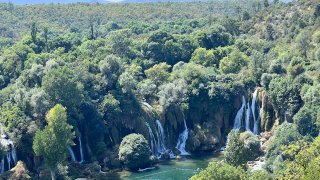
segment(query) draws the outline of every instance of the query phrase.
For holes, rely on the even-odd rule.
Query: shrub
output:
[[[191,177],[190,180],[241,180],[245,179],[245,171],[240,168],[234,167],[225,163],[219,162],[212,162],[210,163],[209,163],[208,167],[197,174]]]
[[[305,135],[310,135],[314,137],[316,137],[319,133],[319,129],[316,124],[316,118],[317,120],[316,113],[317,113],[314,108],[310,108],[306,106],[303,106],[295,115],[293,118],[294,119],[294,123],[297,124],[298,128],[300,134]]]
[[[265,171],[263,170],[258,170],[253,172],[249,175],[248,179],[251,180],[271,180],[273,179],[272,176]]]
[[[256,135],[249,131],[247,131],[240,134],[240,138],[244,143],[246,151],[246,159],[247,161],[254,160],[261,154],[261,149],[260,142]]]
[[[301,135],[298,131],[298,129],[297,125],[290,123],[284,122],[284,123],[280,125],[275,134],[273,138],[270,142],[267,148],[267,152],[266,156],[267,160],[267,166],[269,166],[273,164],[273,162],[276,158],[276,157],[280,155],[282,151],[282,146],[286,146],[294,143],[303,137]]]
[[[130,134],[126,136],[125,136],[122,141],[120,145],[119,155],[119,159],[124,165],[130,169],[136,169],[140,168],[145,167],[149,164],[149,159],[151,152],[150,148],[146,139],[140,134]]]
[[[227,148],[226,146],[225,153],[225,159],[227,163],[231,165],[238,166],[243,164],[246,162],[247,158],[246,150],[244,142],[240,138],[240,133],[241,132],[232,130],[229,134],[228,137]]]

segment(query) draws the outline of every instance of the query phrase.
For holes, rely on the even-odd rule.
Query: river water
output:
[[[153,170],[147,170],[143,172],[135,172],[123,171],[116,174],[113,174],[109,176],[110,179],[129,180],[186,180],[198,172],[202,169],[206,168],[209,162],[214,161],[220,161],[224,158],[222,153],[215,153],[217,154],[194,155],[186,156],[182,159],[178,160],[163,161],[157,164]]]

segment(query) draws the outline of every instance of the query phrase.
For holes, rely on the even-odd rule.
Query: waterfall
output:
[[[9,152],[6,156],[8,164],[8,168],[10,171],[11,167],[11,157]]]
[[[252,118],[254,123],[253,132],[255,134],[259,134],[260,113],[260,111],[256,116],[256,112],[258,108],[260,110],[259,104],[257,104],[258,87],[256,89],[252,95],[252,99],[251,104],[250,106],[249,101],[246,106],[246,101],[244,96],[242,96],[242,105],[240,109],[238,111],[235,118],[234,123],[234,129],[239,129],[243,126],[242,121],[244,112],[245,110],[245,118],[244,116],[245,122],[245,127],[246,131],[251,131],[250,124],[251,116]]]
[[[251,111],[250,106],[248,101],[247,106],[245,117],[245,125],[246,131],[251,131],[250,128],[250,115]]]
[[[150,123],[145,122],[147,123],[145,123],[147,127],[149,132],[150,142],[152,153],[153,155],[158,156],[158,143],[156,141],[155,137],[151,128],[149,124]]]
[[[84,161],[84,156],[82,144],[81,135],[80,135],[78,139],[79,141],[80,155],[81,160],[80,163],[83,163]]]
[[[0,144],[7,149],[6,154],[1,160],[1,167],[0,171],[2,174],[5,170],[5,159],[7,162],[8,166],[8,170],[15,166],[18,160],[17,156],[16,149],[12,140],[11,141],[5,133],[3,129],[3,127],[1,123],[0,124],[0,129],[1,133]]]
[[[258,128],[260,119],[260,113],[258,113],[258,117],[256,117],[256,103],[257,99],[258,89],[256,88],[252,96],[252,99],[251,108],[254,121],[254,125],[253,132],[254,134],[258,134],[259,132],[259,126]],[[259,109],[260,109],[259,105],[258,108]]]
[[[1,162],[1,173],[4,173],[5,169],[4,164],[4,157],[2,157]]]
[[[160,156],[157,158],[161,158],[161,155],[165,154],[163,153],[168,153],[170,158],[175,158],[175,157],[174,153],[170,150],[166,148],[165,143],[165,137],[164,130],[160,121],[158,120],[156,120],[157,128],[157,132],[158,142],[157,142],[158,144]]]
[[[186,124],[186,122],[184,119],[184,125],[185,129],[179,136],[178,141],[176,147],[180,152],[180,155],[190,155],[185,149],[186,142],[188,138],[188,135],[189,131]]]
[[[159,120],[156,120],[157,127],[157,131],[158,143],[157,143],[159,148],[159,152],[162,154],[166,152],[167,148],[165,146],[165,137],[163,128]]]
[[[242,126],[242,119],[246,103],[245,97],[243,95],[242,97],[242,105],[240,109],[239,109],[237,113],[234,121],[234,125],[233,129],[240,129]]]
[[[70,145],[68,145],[67,148],[71,157],[72,161],[75,162],[76,162],[76,158],[74,153]]]

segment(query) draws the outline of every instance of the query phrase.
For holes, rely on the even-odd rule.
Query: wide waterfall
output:
[[[74,162],[76,162],[76,158],[74,153],[70,145],[68,145],[67,148],[71,157],[71,160]]]
[[[240,109],[239,109],[237,113],[234,121],[234,125],[233,129],[240,129],[242,126],[242,122],[243,114],[245,109],[246,103],[245,97],[243,95],[242,97],[242,105]]]
[[[84,162],[84,154],[82,145],[81,134],[78,139],[79,141],[80,156],[81,161],[79,162],[82,163]]]
[[[191,155],[185,150],[186,142],[188,138],[189,131],[186,124],[186,122],[184,119],[184,125],[185,129],[179,136],[178,141],[176,147],[180,152],[180,155]]]
[[[242,105],[240,109],[239,109],[237,113],[234,121],[234,125],[233,129],[240,129],[243,125],[243,118],[245,121],[245,130],[248,131],[252,131],[250,126],[251,124],[251,119],[253,119],[253,133],[255,134],[259,134],[260,114],[260,107],[258,103],[257,105],[257,101],[258,89],[256,89],[252,95],[252,99],[251,104],[250,106],[249,101],[246,105],[246,101],[244,96],[242,96]],[[259,112],[256,116],[256,112],[259,111]],[[245,116],[243,117],[244,114]],[[245,110],[245,114],[244,113]]]

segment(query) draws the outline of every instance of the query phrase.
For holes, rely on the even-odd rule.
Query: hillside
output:
[[[277,1],[215,0],[208,2],[189,2],[114,4],[102,4],[96,3],[15,5],[10,3],[0,4],[0,158],[0,179],[75,179],[80,178],[103,179],[202,179],[319,179],[320,143],[320,0],[303,0],[287,3]]]

